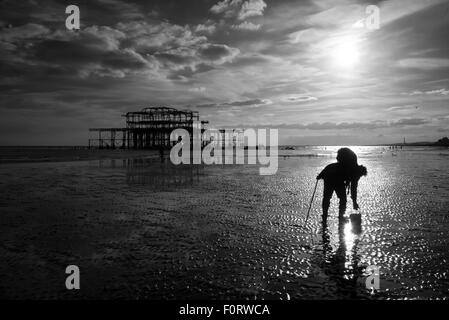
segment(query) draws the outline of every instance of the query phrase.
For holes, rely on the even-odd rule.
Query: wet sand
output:
[[[405,299],[449,298],[448,270],[449,247],[448,188],[449,169],[447,150],[401,151],[374,149],[359,153],[359,162],[367,166],[369,173],[359,184],[359,201],[362,220],[360,227],[350,221],[340,224],[337,218],[338,202],[333,197],[327,229],[322,228],[320,210],[322,186],[320,182],[308,223],[304,226],[305,217],[317,174],[325,165],[334,161],[332,151],[312,152],[315,156],[307,156],[309,152],[286,151],[279,158],[279,172],[273,176],[259,176],[257,166],[174,166],[157,158],[77,161],[73,162],[15,163],[0,165],[1,218],[0,229],[0,297],[11,299],[104,299],[115,298],[138,299],[247,299]],[[373,295],[364,286],[365,268],[368,264],[380,267],[380,290]],[[71,264],[79,266],[81,273],[81,291],[65,290],[65,267]]]

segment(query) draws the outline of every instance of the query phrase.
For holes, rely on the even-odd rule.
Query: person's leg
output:
[[[346,189],[344,184],[339,184],[336,188],[335,190],[338,198],[339,198],[339,218],[341,218],[344,216],[346,208],[347,200]]]
[[[324,184],[324,188],[322,204],[323,216],[323,221],[326,221],[327,219],[328,214],[328,210],[330,206],[330,200],[331,200],[334,189],[330,184],[325,182]]]

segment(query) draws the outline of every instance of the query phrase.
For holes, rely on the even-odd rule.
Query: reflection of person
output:
[[[357,157],[353,151],[347,148],[343,148],[338,151],[337,158],[338,162],[326,166],[317,177],[317,179],[324,179],[324,189],[322,205],[323,213],[323,219],[327,219],[330,202],[334,191],[339,199],[339,217],[342,218],[345,212],[347,200],[346,192],[346,188],[350,188],[353,205],[354,210],[358,210],[359,206],[357,202],[357,192],[358,182],[361,177],[367,175],[367,171],[366,167],[357,164]]]
[[[342,220],[339,221],[338,230],[338,246],[334,251],[331,243],[331,239],[326,220],[323,218],[322,223],[323,231],[322,238],[324,258],[322,264],[324,273],[329,277],[330,282],[334,285],[335,291],[339,298],[357,298],[364,291],[359,291],[358,281],[363,277],[363,269],[360,265],[360,257],[358,253],[359,233],[355,230],[361,231],[361,221],[353,221],[349,222]]]

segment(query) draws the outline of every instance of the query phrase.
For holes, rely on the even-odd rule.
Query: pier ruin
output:
[[[170,148],[178,142],[170,140],[170,136],[173,130],[178,129],[186,129],[192,137],[194,125],[200,123],[201,133],[205,132],[208,121],[200,121],[199,111],[179,110],[172,107],[150,107],[144,108],[140,111],[129,112],[122,116],[126,119],[126,126],[121,128],[90,128],[89,131],[97,134],[97,137],[89,139],[88,144],[89,148],[110,149],[165,149]],[[222,136],[222,146],[231,142],[234,146],[243,144],[242,140],[241,129],[232,129],[232,138],[226,137],[224,129],[217,130]]]

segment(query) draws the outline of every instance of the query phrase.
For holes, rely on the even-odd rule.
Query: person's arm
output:
[[[316,178],[317,180],[324,179],[326,168],[325,169],[324,168]]]
[[[357,202],[357,197],[358,179],[357,181],[356,179],[351,181],[351,197],[353,204],[353,208],[356,210],[360,209],[359,208],[359,206]]]

